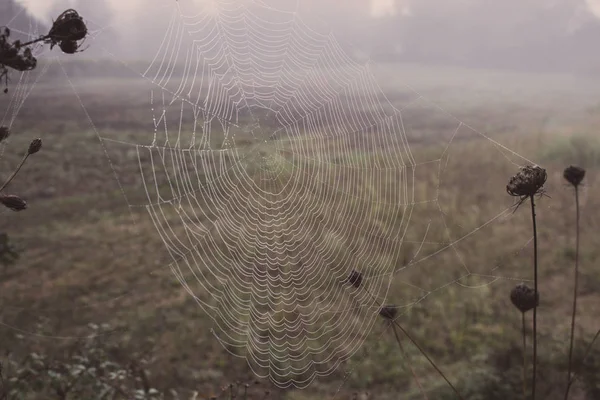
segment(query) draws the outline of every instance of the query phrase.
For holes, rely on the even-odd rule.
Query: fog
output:
[[[600,53],[595,50],[600,31],[600,0],[344,0],[266,0],[262,3],[274,8],[291,11],[296,10],[303,20],[320,27],[328,26],[340,41],[350,45],[354,51],[376,61],[403,61],[447,65],[535,71],[557,71],[583,74],[600,73]],[[188,16],[215,6],[210,0],[9,0],[16,1],[38,20],[48,25],[65,8],[74,7],[85,17],[94,33],[92,46],[88,56],[106,56],[108,51],[121,59],[148,59],[154,56],[168,26],[169,18],[176,9]],[[215,1],[216,7],[223,7],[223,1]],[[236,3],[253,3],[248,0],[240,0]]]

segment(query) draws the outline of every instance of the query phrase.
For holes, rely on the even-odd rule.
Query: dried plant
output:
[[[40,138],[37,138],[32,141],[28,149],[28,155],[31,155],[36,153],[40,150],[42,146],[42,142]]]
[[[523,366],[522,379],[524,400],[527,396],[526,375],[527,366],[526,365],[526,334],[525,313],[530,310],[536,308],[539,304],[539,293],[537,293],[532,289],[522,283],[513,288],[510,294],[510,299],[513,304],[521,313],[522,335],[523,359]]]
[[[402,352],[403,349],[396,330],[395,331],[396,326],[402,332],[427,360],[430,364],[446,382],[449,386],[452,389],[459,399],[464,400],[461,394],[431,358],[412,336],[400,325],[396,319],[397,311],[397,307],[394,305],[381,306],[379,313],[380,316],[393,327],[396,338],[401,349]],[[415,374],[415,379],[423,394],[424,393]]]
[[[346,281],[356,288],[360,288],[362,281],[362,274],[354,270],[353,269]]]
[[[407,353],[405,351],[396,328],[395,321],[394,320],[397,314],[397,308],[393,305],[386,305],[380,309],[379,315],[385,319],[389,323],[393,330],[396,341],[398,344],[400,351],[411,371],[413,378],[419,389],[424,398],[427,400],[428,398],[413,367],[412,366]]]
[[[386,320],[391,321],[393,321],[397,314],[397,308],[393,305],[387,305],[380,308],[379,315],[382,317]]]
[[[575,166],[570,166],[565,169],[563,173],[563,177],[572,185],[577,189],[583,180],[585,176],[585,169]]]
[[[519,172],[510,178],[509,182],[506,187],[507,193],[512,196],[519,198],[516,208],[518,208],[525,200],[530,199],[534,241],[534,298],[538,299],[538,244],[534,196],[542,196],[545,192],[543,187],[547,179],[547,175],[546,170],[538,166],[526,166],[521,168]],[[532,399],[535,400],[536,384],[537,352],[537,299],[533,309],[533,366],[532,389]]]
[[[14,195],[6,195],[2,193],[3,191],[10,183],[15,177],[21,169],[30,155],[37,153],[41,149],[42,145],[41,139],[37,138],[32,141],[29,146],[27,152],[20,163],[11,175],[0,188],[0,202],[6,207],[14,211],[21,211],[27,209],[27,202],[18,196]]]
[[[574,335],[577,307],[578,280],[579,270],[579,260],[580,216],[579,193],[579,187],[585,175],[585,169],[575,166],[569,166],[564,170],[563,177],[574,187],[576,208],[576,241],[575,264],[574,279],[573,300],[571,326],[568,362],[567,383],[564,399],[567,400],[572,383],[572,366],[574,342]]]
[[[403,356],[407,359],[407,356],[405,352],[398,333],[396,329],[397,327],[402,332],[419,351],[446,382],[454,392],[458,398],[462,400],[463,398],[454,385],[449,380],[441,370],[412,336],[400,325],[396,319],[398,310],[398,307],[392,304],[382,306],[372,293],[371,293],[363,286],[361,286],[364,277],[358,271],[353,270],[345,281],[355,287],[360,288],[367,292],[380,307],[379,314],[393,329],[397,343]],[[410,367],[415,381],[424,397],[427,398],[425,393],[414,370]]]
[[[22,44],[18,39],[11,43],[10,38],[11,31],[8,27],[4,27],[0,33],[0,80],[4,79],[5,87],[4,92],[8,93],[8,80],[9,68],[22,72],[35,69],[37,65],[37,59],[33,55],[30,45],[40,42],[50,45],[51,50],[57,44],[64,53],[73,54],[78,52],[88,33],[87,27],[81,16],[74,9],[68,9],[61,14],[54,22],[48,34]]]
[[[518,285],[511,291],[510,296],[511,301],[516,308],[522,313],[524,313],[532,309],[533,309],[539,305],[539,293],[537,293],[526,285],[522,283]]]
[[[55,45],[63,42],[76,43],[81,40],[84,40],[88,32],[87,27],[81,16],[73,9],[68,9],[61,14],[53,24],[45,40],[49,41],[52,49]]]
[[[538,195],[543,195],[545,192],[543,187],[547,179],[547,175],[546,170],[538,166],[534,166],[528,165],[521,168],[519,172],[510,178],[509,182],[506,187],[507,193],[512,196],[520,198],[517,207],[529,198]]]
[[[0,80],[4,79],[6,88],[8,85],[8,68],[23,72],[24,71],[33,70],[37,65],[37,59],[32,54],[31,48],[27,47],[23,48],[18,40],[12,43],[9,40],[11,32],[9,28],[5,27],[0,33]],[[3,92],[7,93],[7,87]]]
[[[4,141],[6,139],[10,136],[10,131],[8,127],[4,126],[0,126],[0,142]]]
[[[0,202],[6,207],[14,211],[21,211],[27,209],[27,202],[18,196],[14,195],[8,195],[0,194]]]

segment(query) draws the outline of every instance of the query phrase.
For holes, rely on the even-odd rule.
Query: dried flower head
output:
[[[582,181],[585,175],[585,169],[575,166],[569,166],[564,170],[563,177],[570,183],[574,186],[577,187]]]
[[[27,204],[24,200],[19,197],[15,195],[8,195],[0,194],[0,203],[1,203],[8,208],[14,211],[21,211],[27,209]]]
[[[4,141],[4,140],[10,136],[10,130],[8,127],[4,126],[0,126],[0,142]]]
[[[62,51],[67,54],[73,54],[77,52],[78,52],[79,46],[77,42],[76,41],[68,40],[64,40],[60,42],[59,46]]]
[[[33,55],[30,48],[27,47],[23,48],[18,40],[13,43],[9,42],[10,31],[8,28],[4,28],[0,34],[0,80],[4,80],[6,85],[8,85],[8,68],[14,69],[22,72],[34,69],[37,65],[37,60]]]
[[[386,305],[381,308],[379,314],[382,317],[387,320],[392,320],[396,317],[397,313],[397,309],[396,306],[392,305]]]
[[[357,288],[359,288],[362,282],[362,274],[354,270],[352,270],[352,271],[347,279],[347,283],[348,282],[353,286]]]
[[[60,44],[64,41],[71,42],[76,42],[85,38],[88,32],[87,27],[81,16],[74,9],[68,9],[61,14],[53,24],[52,27],[47,36],[51,44],[52,49],[56,44]]]
[[[0,42],[8,40],[8,39],[10,36],[11,32],[9,28],[7,27],[3,27],[0,31]]]
[[[512,196],[521,197],[529,197],[543,193],[543,186],[546,182],[547,176],[546,170],[538,166],[529,166],[522,167],[518,173],[511,178],[506,188],[507,192]]]
[[[534,308],[539,306],[539,292],[535,293],[534,289],[530,288],[522,283],[513,288],[510,294],[510,298],[513,305],[523,313],[524,313]]]
[[[42,140],[39,138],[35,138],[37,139],[32,140],[28,149],[28,154],[31,155],[36,153],[41,149],[42,145]]]
[[[59,15],[52,25],[49,33],[45,36],[45,40],[50,43],[50,49],[51,49],[58,44],[60,48],[64,53],[71,54],[77,53],[80,47],[79,40],[84,40],[88,33],[88,29],[80,15],[74,9],[69,9]]]

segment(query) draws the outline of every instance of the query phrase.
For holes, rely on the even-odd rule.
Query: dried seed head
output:
[[[84,39],[88,32],[87,27],[81,16],[74,9],[68,9],[61,14],[53,24],[48,34],[48,36],[52,44],[52,46],[63,41],[76,41]]]
[[[37,64],[37,60],[33,55],[31,49],[28,47],[22,48],[19,43],[15,42],[15,43],[4,42],[0,41],[0,65],[2,66],[2,70],[0,70],[0,78],[6,79],[7,71],[4,70],[8,67],[22,72],[31,70],[35,68]]]
[[[8,208],[14,211],[21,211],[27,209],[27,204],[24,200],[19,197],[15,195],[8,195],[0,194],[0,203],[1,203]]]
[[[4,42],[7,41],[11,33],[10,29],[7,27],[3,27],[0,32],[0,42]]]
[[[42,145],[42,141],[40,138],[36,138],[31,142],[29,147],[28,150],[28,154],[31,155],[36,153],[41,149]]]
[[[382,317],[387,320],[393,320],[397,314],[397,311],[396,306],[392,305],[386,305],[381,308],[379,314]]]
[[[79,47],[79,46],[76,41],[70,40],[64,40],[59,43],[60,50],[61,49],[64,53],[68,54],[72,54],[76,53]]]
[[[574,186],[577,187],[582,181],[585,175],[585,169],[575,166],[569,166],[564,170],[563,177],[570,183]]]
[[[527,196],[531,196],[542,193],[542,188],[546,181],[547,177],[546,170],[538,166],[526,166],[521,168],[519,172],[511,178],[506,188],[507,192],[512,196],[516,196],[520,197]]]
[[[4,126],[0,126],[0,142],[1,142],[10,136],[10,131],[8,127]]]
[[[359,288],[362,282],[362,274],[354,270],[353,269],[346,281],[350,283],[353,287]]]
[[[513,288],[510,294],[510,298],[513,305],[523,313],[524,313],[534,308],[539,306],[539,291],[536,295],[534,289],[530,288],[522,283]]]

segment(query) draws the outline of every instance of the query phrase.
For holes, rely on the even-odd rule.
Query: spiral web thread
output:
[[[477,275],[460,259],[456,245],[508,214],[508,208],[455,240],[428,243],[429,225],[411,258],[401,263],[407,233],[415,207],[426,205],[443,215],[438,199],[439,179],[430,196],[414,192],[422,170],[440,175],[448,159],[447,150],[460,130],[476,130],[457,120],[440,158],[418,163],[411,152],[405,112],[389,103],[368,66],[353,61],[331,32],[306,24],[297,12],[275,9],[259,1],[216,1],[197,14],[187,14],[180,3],[176,3],[156,56],[145,71],[136,73],[154,86],[151,95],[154,131],[146,144],[131,143],[96,132],[106,148],[112,145],[134,149],[146,204],[132,204],[126,194],[129,207],[145,206],[173,261],[169,266],[181,284],[213,320],[212,334],[230,353],[245,357],[254,372],[282,387],[306,387],[318,376],[328,375],[358,351],[373,328],[392,281],[402,272],[448,250],[454,250],[462,271],[455,278],[430,288],[415,287],[419,294],[399,306],[405,310],[468,276]],[[24,73],[11,99],[12,121],[36,84]],[[355,270],[361,272],[362,284],[354,286],[348,279]],[[520,156],[487,138],[504,155]],[[418,94],[405,107],[423,100]],[[118,161],[109,157],[112,167],[118,171]],[[116,175],[121,184],[130,178]],[[435,251],[420,251],[433,244]],[[501,278],[490,274],[491,281]]]
[[[139,151],[153,161],[142,167],[151,216],[174,260],[172,271],[215,321],[214,334],[229,351],[245,355],[254,372],[282,386],[307,386],[317,374],[328,374],[359,348],[372,326],[378,307],[368,292],[386,294],[393,263],[378,258],[377,249],[398,246],[409,223],[411,154],[401,132],[401,116],[382,107],[383,99],[367,67],[356,65],[344,53],[332,35],[313,31],[293,13],[283,13],[253,4],[231,3],[219,3],[215,13],[189,17],[176,15],[160,51],[145,75],[160,85],[166,86],[174,51],[182,51],[181,41],[187,33],[195,42],[185,55],[187,71],[202,71],[199,75],[186,73],[172,97],[197,114],[203,129],[184,144],[180,135]],[[375,276],[365,281],[366,292],[345,283],[354,266]],[[382,236],[376,227],[377,213],[373,204],[398,210],[390,214],[397,222],[378,221],[391,230]],[[370,194],[357,187],[352,175],[367,173],[373,188]],[[353,151],[370,148],[384,156],[371,161],[352,156]],[[174,222],[186,233],[178,233],[164,208],[175,209],[180,218]],[[349,236],[347,230],[360,231],[370,232],[363,238]],[[335,179],[342,173],[351,178],[341,183]],[[198,293],[211,294],[205,301]],[[156,178],[157,169],[166,179]],[[340,249],[353,247],[352,254]],[[238,138],[250,143],[238,145]]]

